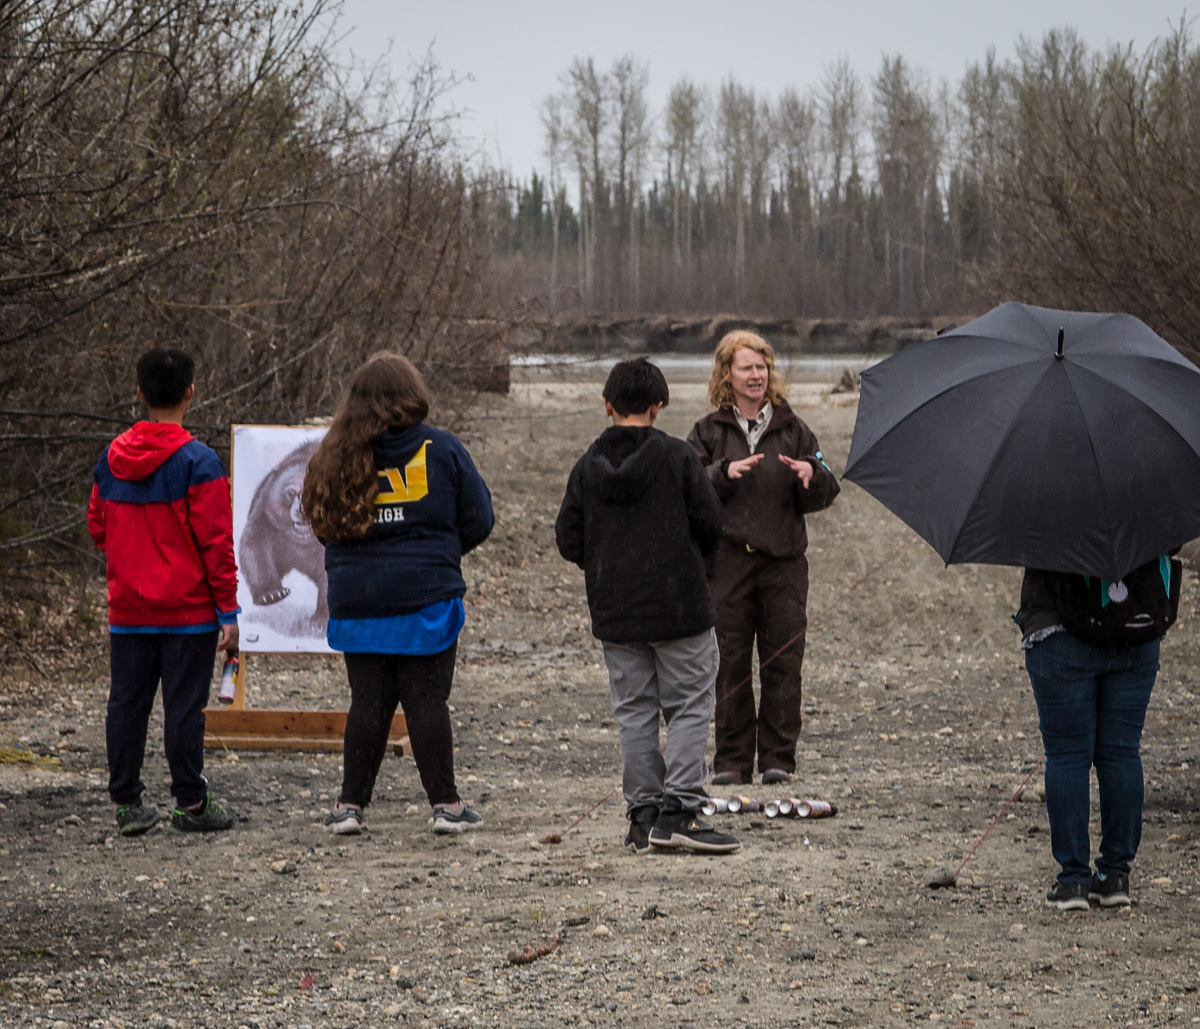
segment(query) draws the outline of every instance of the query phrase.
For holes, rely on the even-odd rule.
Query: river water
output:
[[[596,358],[577,355],[551,354],[528,354],[511,357],[510,362],[514,382],[532,382],[552,380],[585,381],[602,380],[621,357],[611,356]],[[776,358],[777,368],[788,382],[836,382],[847,367],[860,372],[884,359],[878,355],[780,356]],[[649,355],[649,359],[661,368],[669,381],[690,382],[707,381],[712,369],[712,360],[710,356],[668,352]]]

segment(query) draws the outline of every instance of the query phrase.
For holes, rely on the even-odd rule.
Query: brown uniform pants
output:
[[[801,730],[802,666],[805,642],[808,566],[806,557],[776,558],[724,540],[718,548],[709,580],[717,616],[716,627],[721,660],[716,685],[716,751],[713,770],[751,776],[757,751],[759,772],[776,768],[792,774],[796,766],[796,747]],[[757,718],[751,677],[753,649],[757,638],[760,666],[799,633],[799,637],[760,671],[761,693]]]

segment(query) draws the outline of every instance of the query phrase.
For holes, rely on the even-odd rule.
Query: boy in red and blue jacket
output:
[[[164,712],[164,746],[176,802],[171,825],[182,832],[230,829],[235,819],[209,795],[203,771],[205,715],[216,649],[237,650],[237,571],[233,548],[231,499],[228,479],[216,453],[190,435],[181,423],[195,395],[193,360],[180,350],[151,349],[137,364],[138,397],[148,406],[149,420],[138,422],[111,443],[96,466],[88,518],[90,535],[106,555],[112,679],[105,722],[111,793],[120,833],[132,837],[156,825],[160,812],[142,799],[145,785],[141,778],[149,718],[160,679]]]

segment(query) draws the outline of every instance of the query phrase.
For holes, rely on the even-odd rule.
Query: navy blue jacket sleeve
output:
[[[458,524],[462,553],[466,554],[486,540],[492,531],[495,520],[490,491],[466,449],[456,439],[455,457],[459,475],[458,504]]]
[[[562,502],[555,526],[555,535],[557,547],[562,557],[582,568],[584,564],[585,551],[583,501],[582,494],[582,459],[574,467],[569,477],[566,493]]]
[[[724,509],[709,476],[696,453],[689,447],[685,450],[683,466],[683,483],[690,530],[702,553],[707,556],[715,549],[723,535]]]

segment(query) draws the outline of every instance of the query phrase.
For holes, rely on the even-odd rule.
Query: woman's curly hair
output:
[[[729,332],[722,338],[715,351],[713,371],[708,384],[708,402],[711,408],[732,408],[735,403],[730,375],[733,359],[739,349],[750,349],[763,357],[768,369],[768,378],[765,399],[776,407],[784,402],[786,385],[781,375],[776,372],[774,349],[760,334],[740,329]]]
[[[373,452],[374,443],[390,428],[404,428],[425,420],[430,406],[429,392],[418,370],[405,356],[384,352],[373,355],[355,374],[336,411],[330,427],[308,465],[302,493],[302,508],[318,538],[335,542],[365,536],[375,519],[374,502],[380,488]]]

